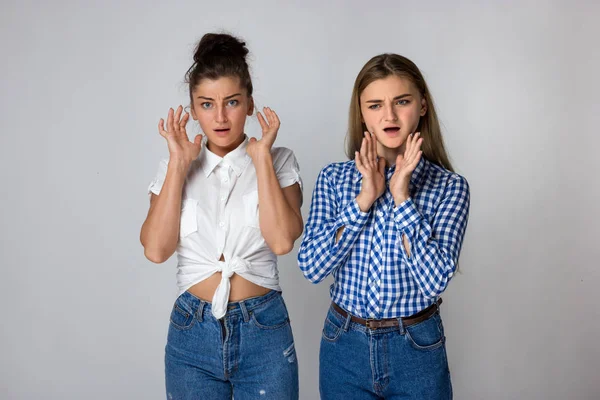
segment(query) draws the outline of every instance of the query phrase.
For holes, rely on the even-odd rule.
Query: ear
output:
[[[191,115],[193,120],[197,121],[198,119],[194,109],[194,107],[192,104],[190,107],[190,115]]]
[[[421,105],[420,116],[424,116],[426,113],[428,109],[427,101],[426,100],[424,96],[421,100]]]
[[[249,103],[247,112],[247,116],[252,116],[254,111],[254,101],[252,96],[250,96],[249,99]]]

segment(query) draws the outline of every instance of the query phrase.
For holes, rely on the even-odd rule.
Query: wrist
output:
[[[406,193],[401,193],[395,196],[394,195],[395,205],[396,207],[410,198],[408,192],[404,192]]]
[[[183,159],[177,158],[170,158],[168,164],[168,169],[178,172],[186,174],[191,164],[190,162]]]
[[[271,164],[272,164],[272,156],[270,149],[271,150],[272,149],[260,146],[256,148],[254,152],[250,155],[254,163],[262,163],[267,162]]]
[[[363,193],[361,192],[355,199],[359,207],[362,212],[367,212],[371,207],[374,202],[374,199],[372,199],[367,196]]]

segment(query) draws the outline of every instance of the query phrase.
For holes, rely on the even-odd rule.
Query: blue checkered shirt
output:
[[[389,181],[395,169],[391,167],[385,170],[388,187],[368,212],[362,212],[355,200],[360,191],[362,176],[356,167],[354,160],[327,165],[319,174],[313,194],[311,207],[298,257],[299,266],[307,279],[316,284],[332,273],[334,281],[330,288],[330,294],[333,301],[354,315],[364,318],[393,318],[410,316],[436,302],[455,272],[468,219],[470,196],[466,179],[422,158],[412,174],[409,188],[410,198],[396,207],[389,189]],[[410,247],[410,258],[402,242],[403,233],[407,237]],[[335,234],[341,227],[345,227],[337,243]]]

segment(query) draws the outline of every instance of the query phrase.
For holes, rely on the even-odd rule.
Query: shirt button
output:
[[[226,198],[226,196],[222,196],[221,199],[222,202],[225,202]]]
[[[220,223],[219,221],[219,225],[222,229],[225,225],[225,224],[222,220]]]
[[[383,212],[382,211],[378,211],[377,214],[379,217],[383,216]]]
[[[380,250],[380,246],[378,245],[376,245],[375,248],[378,252]]]
[[[227,183],[228,182],[228,178],[223,178],[222,181],[223,183]]]

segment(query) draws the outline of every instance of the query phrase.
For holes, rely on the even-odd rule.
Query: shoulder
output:
[[[159,160],[158,165],[158,173],[161,174],[161,173],[166,174],[168,166],[169,160],[169,158],[167,157]]]
[[[337,162],[331,163],[322,168],[318,176],[327,179],[333,182],[340,182],[350,180],[355,176],[357,169],[354,160],[347,160],[349,161]]]
[[[448,170],[445,168],[436,164],[429,162],[427,174],[427,178],[426,178],[430,185],[438,189],[456,191],[461,192],[468,196],[469,193],[469,183],[465,177],[455,172]]]
[[[288,148],[284,147],[273,147],[271,150],[271,154],[273,158],[274,161],[282,158],[286,159],[291,157],[295,157],[295,156],[292,150]]]
[[[273,161],[274,166],[278,169],[286,165],[291,164],[297,168],[298,163],[294,153],[291,149],[284,147],[273,147],[271,150],[271,154]]]

